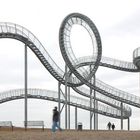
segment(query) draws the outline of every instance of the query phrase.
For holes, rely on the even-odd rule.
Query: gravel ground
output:
[[[85,130],[81,131],[69,130],[70,131],[63,130],[62,132],[56,131],[58,132],[53,133],[49,130],[42,131],[41,129],[30,129],[26,131],[23,130],[25,129],[14,129],[14,131],[12,131],[9,129],[1,129],[0,132],[0,140],[140,140],[140,131],[104,131],[101,130],[97,131],[89,131]]]

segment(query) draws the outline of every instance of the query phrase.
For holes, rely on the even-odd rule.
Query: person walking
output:
[[[107,125],[109,131],[111,128],[111,122],[110,123],[109,121]]]
[[[59,124],[59,119],[60,115],[58,111],[57,112],[57,108],[56,106],[53,110],[53,116],[52,120],[53,120],[52,128],[52,132],[55,132],[56,130],[57,127],[60,131],[62,130],[59,125],[58,122]]]
[[[115,127],[114,122],[112,125],[112,129],[114,132]]]

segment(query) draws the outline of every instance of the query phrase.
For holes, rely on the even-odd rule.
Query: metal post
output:
[[[94,112],[94,130],[98,130],[98,113]],[[96,91],[94,89],[94,109],[97,110],[98,108],[98,101],[96,99]],[[94,82],[93,83],[95,87],[96,84],[96,76],[94,74]]]
[[[70,129],[70,105],[68,105],[68,129]],[[70,87],[68,87],[68,101],[70,104]]]
[[[58,110],[60,114],[59,121],[59,125],[61,128],[61,115],[60,110],[61,106],[60,97],[61,97],[60,88],[61,83],[59,81],[58,84],[58,100],[59,98],[58,106]]]
[[[67,73],[67,66],[65,64],[65,129],[67,129],[67,82],[68,78]]]
[[[92,94],[92,88],[90,88],[90,108],[92,108],[92,101],[93,103]],[[94,112],[90,111],[90,130],[92,130],[92,121],[93,113]],[[91,72],[91,68],[92,66],[90,64],[90,74]],[[92,77],[90,81],[92,84]]]
[[[75,107],[75,128],[77,131],[77,107]]]
[[[95,122],[95,127],[96,129],[94,130],[98,130],[98,113],[95,114],[96,122],[95,120],[96,124]],[[96,101],[96,110],[98,110],[98,101],[96,99],[95,103]]]
[[[123,103],[121,101],[121,130],[123,130]]]
[[[130,129],[130,118],[128,118],[128,132]]]
[[[90,130],[92,130],[92,121],[93,113],[94,112],[90,111]],[[90,108],[92,108],[92,89],[90,87]]]
[[[24,123],[25,127],[26,130],[27,126],[27,122],[28,118],[27,119],[28,114],[26,113],[28,113],[27,108],[27,96],[28,92],[27,94],[27,87],[28,77],[27,68],[28,70],[27,63],[27,45],[25,45],[25,125]]]
[[[140,90],[140,72],[139,72],[139,90]],[[139,91],[140,92],[140,91]]]

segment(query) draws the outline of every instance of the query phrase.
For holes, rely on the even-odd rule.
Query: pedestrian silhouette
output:
[[[107,125],[108,130],[112,129],[111,128],[111,123],[109,121]]]
[[[60,115],[58,111],[57,112],[57,108],[56,106],[53,110],[53,116],[52,120],[53,120],[52,128],[52,132],[55,132],[56,130],[57,127],[60,131],[62,130],[59,125],[58,122],[59,124],[59,119]]]
[[[112,125],[112,130],[116,129],[115,128],[114,122]]]

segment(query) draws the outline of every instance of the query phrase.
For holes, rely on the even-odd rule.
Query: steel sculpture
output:
[[[9,38],[18,40],[31,49],[43,65],[58,82],[59,84],[58,88],[58,92],[55,92],[43,90],[27,89],[27,73],[26,68],[25,80],[25,89],[9,91],[0,94],[0,103],[12,100],[24,98],[25,96],[24,92],[26,91],[27,98],[35,98],[49,100],[58,102],[59,110],[61,109],[60,103],[63,103],[65,105],[66,119],[66,130],[67,128],[67,119],[70,115],[67,116],[67,111],[69,112],[70,108],[67,110],[67,105],[75,106],[75,118],[77,118],[77,107],[87,110],[91,112],[90,117],[92,117],[93,113],[98,113],[107,116],[116,118],[121,119],[121,129],[123,129],[123,119],[128,119],[128,130],[129,128],[129,118],[131,115],[131,108],[125,104],[140,108],[140,97],[134,95],[118,89],[106,84],[95,77],[98,67],[101,66],[118,70],[129,72],[139,72],[140,62],[140,55],[139,51],[140,49],[136,49],[133,54],[133,62],[127,62],[106,57],[102,57],[102,48],[101,39],[98,31],[94,23],[86,16],[79,13],[72,13],[67,16],[63,21],[60,28],[59,35],[59,43],[61,52],[63,57],[65,61],[66,66],[64,71],[55,63],[49,54],[41,43],[34,34],[27,29],[22,26],[13,23],[1,22],[0,25],[0,38]],[[73,52],[70,40],[70,35],[72,27],[75,23],[86,29],[91,38],[93,46],[93,55],[79,58],[76,58]],[[75,97],[70,95],[70,88],[73,88],[77,93],[81,95],[89,98],[89,100],[81,99],[83,98]],[[65,85],[65,97],[60,96],[61,84]],[[99,103],[99,101],[107,105],[107,106]],[[69,119],[69,129],[70,127],[70,118]],[[52,95],[47,96],[49,92]],[[83,66],[89,66],[85,68]],[[26,112],[24,116],[27,116]],[[86,87],[82,85],[86,85],[87,89]],[[27,104],[27,102],[24,103]]]

